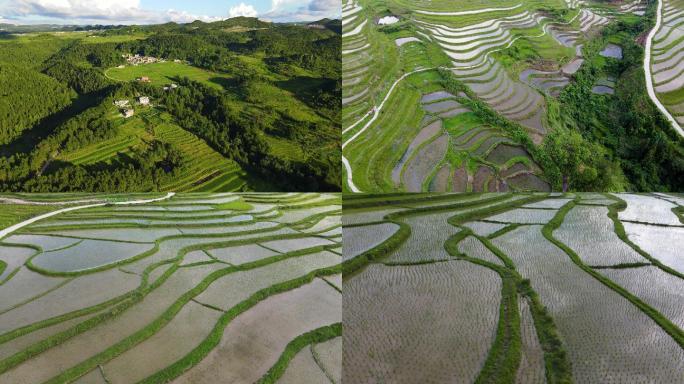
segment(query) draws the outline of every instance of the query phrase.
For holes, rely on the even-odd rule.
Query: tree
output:
[[[590,185],[595,181],[599,174],[595,165],[596,161],[596,157],[601,157],[603,152],[600,147],[585,140],[582,135],[575,131],[557,129],[547,136],[542,146],[542,150],[547,159],[551,164],[546,165],[553,167],[561,177],[562,181],[562,188],[563,192],[567,192],[571,183],[578,184]]]

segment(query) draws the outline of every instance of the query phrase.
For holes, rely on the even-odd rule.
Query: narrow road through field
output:
[[[119,205],[135,205],[156,202],[168,199],[174,196],[175,192],[170,192],[165,196],[160,198],[145,200],[137,200],[131,201],[110,203],[106,202],[65,208],[34,217],[4,229],[0,231],[0,240],[14,232],[24,227],[32,224],[40,220],[54,216],[63,213],[87,208],[100,207],[108,204]]]
[[[77,200],[71,201],[46,201],[48,202],[26,200],[18,198],[6,197],[0,197],[0,203],[10,204],[25,205],[37,205],[41,206],[56,205],[60,205],[81,204],[90,203],[101,202],[104,200],[96,199]]]
[[[646,41],[644,60],[644,70],[648,94],[650,98],[656,106],[663,114],[679,134],[684,137],[684,131],[682,128],[662,103],[658,99],[653,86],[653,82],[651,70],[651,56],[652,42],[656,34],[662,26],[662,16],[663,0],[658,0],[658,4],[656,24],[649,34]]]
[[[415,73],[437,69],[434,67],[430,68],[423,68],[406,73],[396,80],[390,88],[385,97],[382,101],[379,106],[375,107],[369,114],[372,112],[373,116],[361,129],[341,145],[343,151],[345,146],[354,140],[370,126],[379,116],[380,112],[384,105],[391,95],[396,86],[406,77]],[[347,182],[351,190],[356,193],[361,192],[354,184],[353,182],[351,165],[350,164],[343,154],[342,159],[344,165],[347,171]],[[343,132],[347,131],[356,125],[368,116],[366,113],[361,119],[345,130]]]
[[[122,82],[122,80],[115,79],[109,76],[108,73],[112,68],[107,68],[103,73],[105,77],[111,80],[118,82]]]

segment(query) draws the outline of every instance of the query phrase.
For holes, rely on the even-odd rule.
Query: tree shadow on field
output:
[[[220,77],[213,77],[209,79],[209,82],[216,84],[220,86],[225,90],[226,90],[237,87],[238,85],[237,81],[235,79],[231,79]]]
[[[60,160],[52,160],[42,173],[44,175],[48,175],[64,168],[75,167],[80,167],[85,169],[90,173],[102,171],[113,171],[125,167],[130,164],[137,164],[136,160],[127,153],[118,153],[106,160],[108,161],[100,161],[89,164],[76,165],[68,161]]]
[[[292,93],[297,99],[311,107],[316,109],[315,99],[320,89],[329,91],[335,87],[335,80],[324,78],[317,78],[302,76],[300,77],[296,77],[288,80],[275,82],[275,85],[282,89]]]
[[[43,118],[31,127],[22,131],[19,136],[15,138],[10,142],[0,146],[0,156],[9,157],[18,153],[26,153],[30,151],[41,141],[52,133],[58,126],[87,109],[101,103],[105,96],[110,90],[109,86],[101,91],[97,91],[89,94],[79,94],[71,103],[60,110],[49,115]]]

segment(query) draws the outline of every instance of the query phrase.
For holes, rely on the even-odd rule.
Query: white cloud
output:
[[[57,22],[75,24],[145,24],[162,23],[170,21],[181,23],[191,22],[198,19],[207,22],[220,20],[226,18],[222,17],[195,15],[184,11],[170,9],[166,11],[151,10],[140,7],[140,0],[0,0],[0,15],[7,21],[18,24],[45,22]],[[240,16],[259,17],[265,20],[281,22],[288,21],[311,21],[326,17],[331,18],[339,18],[341,13],[340,0],[271,0],[271,10],[260,15],[253,5],[242,2],[228,10],[226,17],[235,17]]]
[[[272,9],[268,12],[261,15],[262,19],[279,22],[286,21],[311,21],[326,18],[339,18],[341,13],[340,0],[311,0],[307,1],[297,0],[272,0]],[[287,5],[299,5],[293,9]]]
[[[230,8],[229,15],[232,19],[232,17],[244,16],[249,17],[256,17],[257,13],[256,9],[251,5],[248,5],[244,3],[241,3],[238,5]]]
[[[191,14],[185,11],[180,11],[171,9],[166,12],[166,17],[169,19],[167,20],[179,23],[186,23],[191,22],[196,20],[200,20],[205,22],[209,22],[220,21],[225,19],[225,17],[201,16]]]
[[[300,0],[271,0],[271,10],[268,12],[273,12],[282,9],[282,8],[291,5],[295,5],[300,4],[303,2]]]
[[[308,5],[308,10],[315,12],[324,12],[330,15],[334,16],[338,16],[341,12],[340,1],[338,0],[311,0]]]
[[[21,22],[22,18],[31,16],[45,18],[60,19],[76,23],[120,23],[124,24],[141,23],[161,23],[171,21],[183,23],[196,20],[209,21],[221,20],[224,18],[190,14],[185,11],[170,9],[166,11],[156,11],[140,8],[140,0],[11,0],[0,6],[0,15]]]

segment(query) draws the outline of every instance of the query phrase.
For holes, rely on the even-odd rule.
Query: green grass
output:
[[[105,75],[109,78],[118,81],[135,81],[136,78],[146,76],[150,78],[151,84],[159,86],[163,86],[177,81],[178,78],[186,77],[193,81],[197,81],[219,90],[223,89],[222,83],[232,78],[230,76],[201,69],[184,63],[164,62],[134,66],[128,65],[124,68],[111,68],[105,71]]]
[[[221,210],[249,211],[255,208],[250,204],[241,199],[227,203],[219,204],[214,206],[214,209]]]
[[[384,222],[390,222],[398,225],[399,229],[391,236],[377,246],[353,258],[346,261],[342,264],[343,279],[347,279],[359,272],[370,263],[387,257],[402,244],[407,240],[411,233],[410,226],[402,222],[389,220]]]
[[[20,204],[4,204],[0,203],[0,229],[5,228],[41,214],[56,210],[59,207],[51,206]]]
[[[183,129],[177,125],[169,122],[154,127],[154,137],[161,141],[169,143],[181,151],[187,160],[182,167],[179,175],[161,186],[163,190],[185,190],[190,191],[197,190],[219,192],[233,191],[241,189],[246,183],[246,174],[237,163],[224,157],[195,135]],[[217,180],[226,181],[226,177],[234,181],[230,183],[216,183]],[[204,187],[211,183],[211,187],[204,189]],[[162,118],[171,118],[163,114]]]
[[[112,35],[108,36],[99,34],[95,34],[89,35],[83,38],[82,42],[88,44],[111,43],[120,43],[132,41],[137,40],[141,40],[150,36],[146,33],[139,32],[137,33],[131,33],[123,35]]]
[[[289,140],[269,135],[264,135],[264,138],[269,145],[272,154],[277,157],[289,160],[296,161],[304,161],[305,157],[304,153],[301,147],[296,143]]]
[[[150,108],[144,109],[137,108],[136,115],[130,118],[125,119],[119,114],[118,110],[113,111],[111,118],[121,125],[117,126],[118,135],[110,139],[80,148],[75,151],[61,153],[55,158],[78,165],[89,165],[97,163],[109,163],[120,154],[127,153],[134,147],[144,146],[143,142],[152,140],[153,138],[145,128],[146,124],[144,120],[148,116],[159,112]]]
[[[332,325],[321,327],[301,335],[294,339],[288,344],[276,363],[269,370],[264,376],[257,381],[257,384],[272,384],[277,382],[279,378],[283,375],[289,363],[296,355],[300,351],[307,346],[316,343],[321,343],[342,335],[342,323],[337,323]]]
[[[683,88],[667,93],[662,93],[658,94],[659,99],[665,104],[669,105],[673,105],[678,104],[684,102],[684,88]]]

